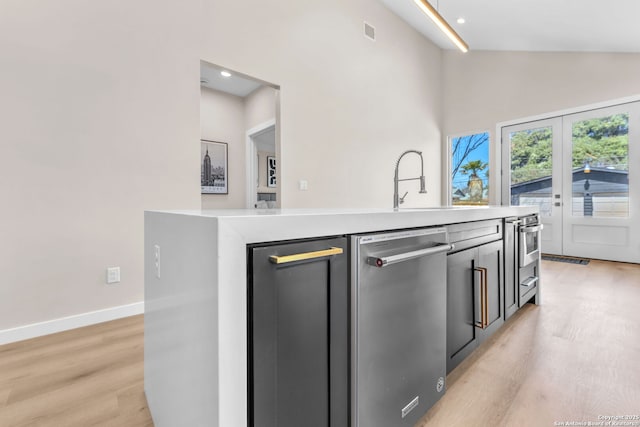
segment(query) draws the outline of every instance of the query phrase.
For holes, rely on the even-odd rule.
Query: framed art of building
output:
[[[228,194],[228,144],[221,142],[201,140],[201,194]]]

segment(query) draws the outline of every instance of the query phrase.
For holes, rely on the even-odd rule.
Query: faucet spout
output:
[[[404,199],[406,195],[400,198],[398,192],[398,187],[399,181],[418,180],[420,181],[420,189],[419,193],[423,194],[427,192],[425,187],[424,166],[423,156],[421,151],[413,150],[407,150],[401,154],[396,163],[394,177],[394,196],[393,206],[395,210],[399,210],[399,205],[404,202]],[[399,168],[400,162],[405,155],[410,153],[414,153],[420,156],[421,166],[421,174],[419,177],[403,179],[399,179]]]

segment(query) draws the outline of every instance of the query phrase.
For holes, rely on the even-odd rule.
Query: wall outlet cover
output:
[[[155,274],[157,278],[160,278],[160,246],[158,245],[154,245],[154,258]]]
[[[109,267],[111,268],[107,268],[107,284],[110,284],[119,283],[121,279],[120,272],[120,267]]]

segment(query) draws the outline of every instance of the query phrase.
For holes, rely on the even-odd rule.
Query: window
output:
[[[580,217],[629,217],[629,183],[628,179],[629,171],[629,113],[622,113],[603,117],[593,118],[572,122],[572,215]]]
[[[449,138],[451,158],[451,186],[450,201],[452,205],[489,205],[489,132],[482,132]]]

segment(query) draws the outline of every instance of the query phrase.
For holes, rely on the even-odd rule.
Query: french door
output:
[[[503,154],[503,204],[539,206],[543,227],[541,248],[545,253],[640,263],[640,101],[514,125],[502,128]]]

